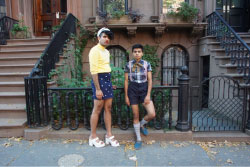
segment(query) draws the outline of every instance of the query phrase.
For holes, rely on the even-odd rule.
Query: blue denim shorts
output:
[[[111,78],[111,73],[98,73],[98,78],[100,87],[103,93],[102,101],[103,100],[110,98],[113,98],[113,92]],[[97,99],[96,94],[96,89],[93,81],[92,79],[91,83],[93,94],[92,98],[95,99]]]
[[[142,83],[130,82],[128,88],[128,97],[131,105],[140,104],[140,103],[144,103],[144,100],[147,94],[148,88],[148,82]]]

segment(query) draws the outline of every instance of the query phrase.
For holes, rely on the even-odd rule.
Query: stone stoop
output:
[[[50,37],[40,37],[42,38],[26,39],[15,39],[7,40],[7,45],[0,45],[0,137],[17,137],[24,136],[24,130],[26,126],[27,118],[25,109],[26,107],[25,95],[24,82],[24,77],[29,75],[32,69],[46,47],[50,40]]]
[[[230,56],[226,56],[225,51],[220,45],[220,43],[216,41],[215,37],[209,36],[201,38],[201,45],[202,43],[203,47],[201,47],[200,53],[206,55],[210,55],[210,74],[211,76],[220,75],[230,76],[231,77],[238,81],[241,85],[245,85],[245,81],[243,78],[243,74],[238,72],[237,69],[237,62],[234,64],[231,63]],[[250,33],[238,33],[243,40],[250,46]]]
[[[247,133],[239,132],[194,132],[190,131],[184,132],[177,131],[174,129],[170,131],[166,131],[160,130],[149,129],[149,135],[145,136],[141,135],[143,141],[198,141],[202,141],[206,142],[211,141],[220,141],[243,142],[250,142],[250,137]],[[24,130],[24,138],[27,140],[51,139],[59,139],[82,140],[88,140],[90,133],[90,131],[84,128],[80,128],[74,131],[67,129],[69,128],[64,128],[60,130],[53,130],[50,126],[46,126],[48,127],[29,129],[29,128]],[[113,128],[112,131],[113,134],[118,141],[134,141],[135,139],[134,129],[130,128],[124,131],[117,128]],[[100,139],[103,140],[106,133],[105,129],[99,128],[97,130],[97,134]]]

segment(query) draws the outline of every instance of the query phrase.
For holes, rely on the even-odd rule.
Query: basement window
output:
[[[111,58],[110,59],[110,63],[115,67],[124,68],[124,67],[128,61],[129,59],[129,57],[124,48],[118,45],[113,45],[115,46],[110,46],[106,48],[109,50]]]
[[[178,78],[181,74],[180,68],[183,66],[187,66],[188,68],[188,55],[186,51],[181,47],[177,45],[176,45],[168,47],[163,53],[162,58],[162,84],[165,85],[178,85]]]

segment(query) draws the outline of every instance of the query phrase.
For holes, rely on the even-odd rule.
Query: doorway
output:
[[[65,19],[67,12],[67,0],[35,0],[33,9],[34,9],[34,32],[36,36],[49,36],[51,33],[53,25],[54,26],[59,25],[62,20]]]
[[[250,0],[216,0],[216,11],[218,11],[223,17],[230,26],[237,32],[246,32],[248,31],[250,27],[250,23],[249,18],[250,20],[250,13],[249,15],[250,9]]]

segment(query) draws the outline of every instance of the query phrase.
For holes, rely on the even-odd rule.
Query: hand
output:
[[[112,85],[112,89],[114,90],[118,88],[117,87],[116,85]]]
[[[130,106],[130,102],[128,96],[126,96],[125,99],[126,104],[129,106]]]
[[[96,95],[97,99],[101,100],[103,96],[103,92],[100,90],[96,90]]]
[[[144,104],[146,105],[150,103],[150,97],[151,96],[147,95],[144,100]]]

